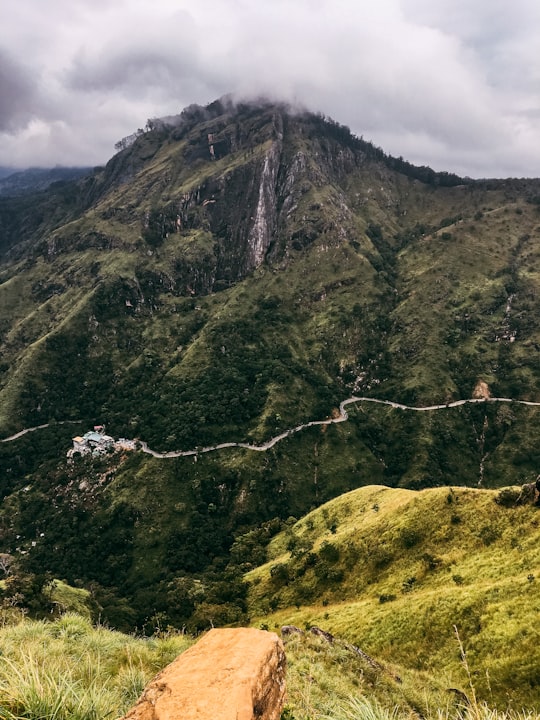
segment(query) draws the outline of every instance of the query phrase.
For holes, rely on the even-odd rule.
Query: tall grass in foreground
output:
[[[174,636],[158,639],[139,639],[102,628],[94,628],[87,619],[68,613],[54,622],[41,622],[25,620],[14,626],[6,626],[0,630],[0,719],[5,720],[34,719],[39,720],[113,720],[126,712],[136,700],[150,679],[192,642],[184,636]]]
[[[449,676],[411,670],[401,666],[385,664],[375,668],[354,653],[337,639],[332,644],[307,634],[291,636],[286,643],[287,667],[287,705],[282,720],[540,720],[540,713],[535,710],[495,710],[486,703],[477,700],[473,682],[459,637],[460,649],[463,653],[463,688],[456,688]]]
[[[0,720],[113,720],[123,715],[134,703],[149,680],[193,642],[189,637],[172,635],[161,638],[139,639],[100,627],[94,628],[87,619],[74,614],[68,614],[53,622],[21,620],[16,624],[0,626]],[[445,679],[395,666],[372,666],[337,640],[331,644],[320,638],[308,634],[292,636],[286,643],[288,705],[283,714],[284,720],[540,720],[540,715],[532,711],[497,711],[477,701],[470,675],[467,696],[462,692],[451,692]]]
[[[389,709],[364,697],[352,698],[345,704],[336,709],[331,715],[320,716],[321,720],[410,720],[420,717],[415,713],[405,713],[396,707]],[[448,708],[438,709],[432,717],[436,720],[538,720],[539,714],[532,711],[517,711],[511,710],[503,712],[489,708],[485,703],[475,704],[462,706],[452,711]]]

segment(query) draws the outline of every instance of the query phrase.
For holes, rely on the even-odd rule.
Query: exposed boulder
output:
[[[279,720],[285,699],[285,656],[282,643],[276,634],[256,629],[242,628],[238,629],[213,629],[196,644],[181,655],[154,678],[146,688],[136,705],[129,711],[123,720]]]
[[[540,476],[538,476],[535,483],[528,483],[521,486],[522,487],[513,486],[502,488],[495,498],[495,502],[499,505],[510,508],[520,505],[531,505],[540,506]]]
[[[328,642],[328,643],[333,644],[335,639],[331,633],[327,632],[316,626],[312,626],[309,631],[314,635],[322,638]]]
[[[472,397],[475,399],[489,399],[491,396],[490,390],[488,384],[484,381],[480,379],[477,383],[473,391]]]
[[[303,631],[299,628],[293,625],[287,625],[281,627],[281,634],[283,638],[288,637],[292,635],[304,635]]]

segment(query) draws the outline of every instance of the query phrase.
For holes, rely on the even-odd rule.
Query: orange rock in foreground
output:
[[[212,629],[195,645],[182,654],[152,680],[135,706],[129,711],[124,720],[279,720],[285,697],[285,656],[282,643],[276,634],[249,628],[234,629]]]

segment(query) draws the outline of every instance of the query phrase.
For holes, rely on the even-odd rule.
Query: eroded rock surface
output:
[[[282,711],[285,697],[285,656],[282,643],[276,634],[251,628],[235,629],[213,629],[196,644],[176,659],[152,680],[135,706],[129,711],[123,720],[278,720]]]

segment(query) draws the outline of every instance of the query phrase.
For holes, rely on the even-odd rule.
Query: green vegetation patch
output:
[[[103,718],[122,716],[134,703],[150,679],[161,669],[192,643],[186,636],[172,636],[147,640],[143,640],[111,631],[101,627],[93,627],[87,619],[75,614],[67,614],[52,622],[23,620],[15,625],[5,625],[0,630],[0,713],[2,717],[11,720],[22,718],[50,718],[56,720],[99,720]]]
[[[441,488],[415,492],[368,486],[352,492],[326,504],[276,536],[269,544],[266,564],[247,574],[249,611],[271,627],[290,623],[302,627],[315,624],[357,645],[380,660],[431,673],[446,673],[459,685],[463,670],[456,644],[456,629],[464,646],[479,698],[500,706],[531,706],[539,701],[533,667],[540,662],[535,618],[540,608],[535,587],[540,576],[538,508],[508,502],[510,492]]]

